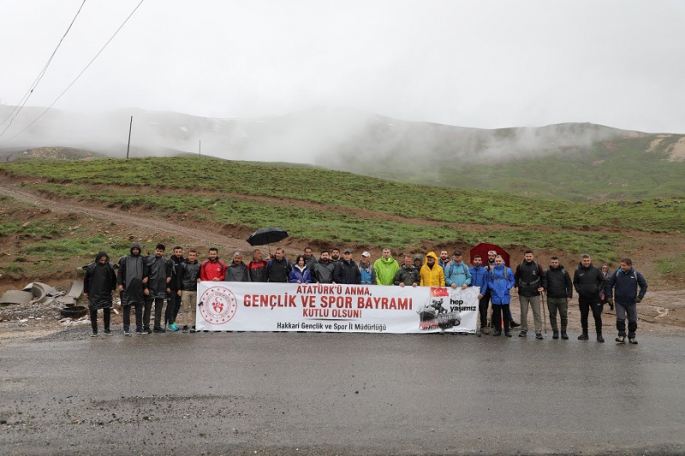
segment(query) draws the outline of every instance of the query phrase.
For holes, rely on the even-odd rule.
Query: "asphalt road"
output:
[[[643,336],[635,346],[589,341],[547,339],[432,335],[241,333],[159,334],[126,338],[121,334],[89,338],[87,328],[76,328],[41,340],[10,342],[0,346],[0,454],[400,454],[685,454],[685,339],[672,336]]]

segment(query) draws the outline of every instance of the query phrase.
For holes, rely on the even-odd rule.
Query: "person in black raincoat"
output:
[[[144,295],[145,285],[148,280],[148,271],[141,255],[141,246],[137,243],[133,243],[130,249],[130,254],[123,257],[119,261],[119,267],[117,277],[118,287],[121,297],[121,304],[123,308],[123,327],[125,335],[130,336],[130,315],[131,305],[135,308],[136,333],[143,334],[142,319],[142,311],[144,303]]]
[[[95,261],[86,267],[86,273],[84,279],[84,294],[88,301],[88,305],[90,312],[92,331],[91,337],[98,336],[97,314],[99,309],[103,309],[104,325],[104,333],[108,335],[112,334],[110,328],[111,312],[113,301],[113,295],[117,287],[117,279],[115,270],[109,261],[109,257],[106,252],[100,251],[97,255]]]
[[[170,292],[173,262],[164,257],[165,247],[163,244],[158,244],[155,249],[155,255],[149,255],[144,259],[145,263],[148,268],[148,278],[143,321],[144,326],[143,331],[148,334],[153,333],[150,329],[150,324],[152,305],[154,303],[155,310],[153,331],[156,333],[163,333],[167,330],[161,326],[161,321],[164,305]],[[177,327],[173,326],[169,329],[177,330]]]

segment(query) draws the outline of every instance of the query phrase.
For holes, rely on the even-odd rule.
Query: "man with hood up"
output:
[[[399,264],[391,255],[391,250],[385,247],[382,251],[382,257],[374,262],[374,267],[377,285],[394,285],[394,279],[396,274],[399,269]]]
[[[247,266],[243,261],[243,256],[241,252],[235,252],[233,256],[233,260],[227,267],[225,276],[223,281],[247,282],[251,282],[250,272]]]
[[[142,317],[142,310],[144,305],[146,288],[145,285],[148,280],[148,269],[141,255],[141,246],[137,243],[132,243],[130,250],[130,254],[123,257],[119,260],[119,264],[117,280],[121,298],[121,303],[123,310],[123,327],[125,336],[130,336],[130,314],[131,306],[134,306],[135,310],[136,333],[140,335],[143,334]]]
[[[425,264],[421,267],[420,274],[420,286],[443,287],[445,286],[445,281],[443,268],[439,266],[437,255],[431,251],[426,255]]]
[[[84,279],[84,294],[88,300],[88,305],[90,312],[92,332],[91,337],[95,337],[98,335],[97,314],[98,309],[103,309],[104,323],[104,332],[107,336],[112,334],[110,327],[111,311],[113,300],[113,295],[117,287],[117,280],[116,273],[109,261],[109,257],[106,252],[100,251],[97,255],[95,261],[87,267]]]
[[[148,293],[146,297],[143,321],[144,325],[144,331],[151,335],[150,324],[152,304],[154,303],[155,310],[154,323],[153,329],[155,333],[163,333],[166,331],[161,325],[161,321],[164,305],[170,292],[170,285],[172,274],[173,262],[164,257],[165,247],[163,244],[158,244],[155,249],[155,254],[147,256],[145,260],[148,267]],[[173,324],[169,329],[173,331],[179,329]]]
[[[605,291],[605,279],[600,269],[593,265],[589,255],[584,254],[574,274],[573,283],[575,289],[579,296],[579,304],[581,316],[582,334],[577,338],[580,340],[588,340],[588,317],[591,309],[595,322],[595,326],[597,337],[597,341],[603,343],[604,339],[602,335],[602,321],[601,317],[603,305],[600,302],[600,294]]]

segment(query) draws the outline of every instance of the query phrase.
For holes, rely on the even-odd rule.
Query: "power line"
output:
[[[138,4],[109,39],[93,58],[76,77],[58,97],[35,119],[23,129],[8,139],[0,142],[7,142],[13,139],[22,133],[47,113],[59,100],[77,81],[81,76],[90,66],[104,50],[133,15],[145,0],[141,0]]]
[[[0,134],[1,137],[5,132],[11,126],[12,122],[20,112],[30,97],[47,70],[57,51],[65,38],[71,29],[76,19],[80,13],[86,1],[84,0],[83,1],[71,22],[48,60],[38,75],[35,81],[31,85],[24,96],[22,98],[19,103],[0,124],[1,126],[8,118],[12,117],[12,118],[7,126]]]

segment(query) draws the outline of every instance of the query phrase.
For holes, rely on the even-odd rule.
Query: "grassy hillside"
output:
[[[554,146],[550,143],[547,149],[522,150],[510,150],[508,154],[501,152],[499,158],[488,153],[488,146],[478,143],[466,154],[462,153],[458,144],[453,151],[446,150],[439,153],[428,151],[419,161],[399,160],[393,157],[360,156],[340,165],[340,169],[362,169],[364,174],[383,178],[425,183],[441,186],[488,190],[535,197],[581,201],[624,200],[663,197],[685,197],[685,135],[666,135],[635,133],[616,131],[611,139],[594,140],[583,146]],[[513,128],[492,134],[505,142],[515,134]]]
[[[535,199],[498,192],[430,187],[387,181],[321,169],[273,164],[222,161],[213,159],[180,157],[169,159],[158,158],[127,160],[104,159],[85,161],[35,161],[0,165],[0,169],[6,176],[26,180],[25,189],[60,198],[75,198],[82,204],[88,203],[114,205],[129,210],[179,216],[200,223],[229,224],[254,229],[266,226],[282,226],[296,237],[322,243],[340,243],[413,249],[458,243],[470,245],[486,240],[508,246],[554,249],[571,253],[592,252],[607,260],[615,260],[621,253],[627,238],[619,229],[628,229],[632,238],[641,232],[679,234],[685,231],[685,204],[675,198],[624,203],[614,202],[595,204]]]

